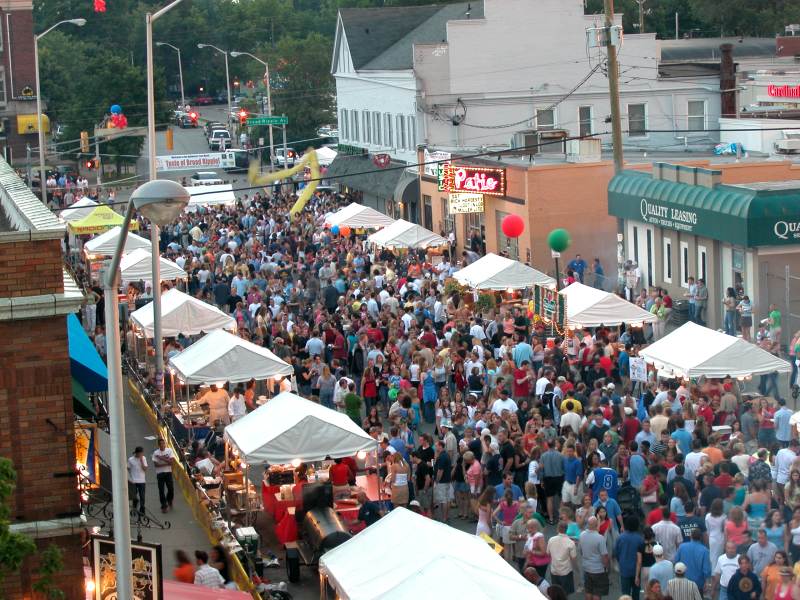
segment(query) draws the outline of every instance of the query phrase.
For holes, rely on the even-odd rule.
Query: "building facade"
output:
[[[38,122],[36,115],[34,45],[32,0],[7,0],[0,8],[0,57],[2,61],[0,68],[0,150],[4,159],[13,165],[24,165],[27,159],[26,146],[30,146],[35,156],[38,145]]]
[[[62,548],[64,568],[57,576],[58,586],[68,599],[85,597],[81,537],[83,527],[75,467],[74,419],[66,317],[80,308],[84,296],[63,266],[61,241],[65,232],[64,226],[28,189],[5,161],[0,159],[0,338],[6,341],[0,349],[0,455],[13,461],[18,478],[10,503],[11,529],[34,538],[40,551],[52,543]],[[18,573],[8,574],[0,587],[0,596],[15,600],[35,597],[31,587],[36,577],[37,560],[34,555]]]
[[[664,287],[677,301],[687,292],[690,277],[705,279],[709,292],[707,324],[717,329],[723,325],[723,296],[730,287],[740,296],[747,294],[753,303],[755,324],[767,315],[770,304],[777,304],[784,316],[784,338],[797,329],[789,313],[799,314],[796,300],[800,282],[800,166],[787,162],[753,162],[716,165],[712,168],[655,163],[651,172],[625,171],[611,179],[608,188],[608,213],[624,220],[625,258],[637,261],[642,275],[639,287]]]

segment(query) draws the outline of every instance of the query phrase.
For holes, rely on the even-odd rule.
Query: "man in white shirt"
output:
[[[499,416],[502,415],[503,410],[507,410],[512,413],[517,413],[518,407],[515,401],[509,397],[508,389],[504,388],[499,391],[500,397],[492,403],[491,411]]]
[[[683,541],[683,536],[681,530],[676,524],[671,521],[669,508],[665,507],[662,511],[662,520],[652,526],[653,531],[657,542],[661,545],[664,551],[664,556],[668,561],[673,561],[678,548]]]
[[[218,420],[222,421],[226,426],[229,422],[228,405],[230,398],[227,392],[223,389],[217,387],[216,384],[211,384],[209,390],[199,398],[200,403],[208,403],[210,411],[209,421],[212,426]]]
[[[195,552],[197,568],[195,571],[194,584],[210,588],[222,588],[226,582],[217,569],[207,564],[208,562],[208,553],[199,550]]]
[[[175,459],[172,449],[167,446],[164,438],[159,438],[158,443],[158,447],[152,454],[152,460],[155,468],[160,502],[161,506],[161,511],[165,513],[172,508],[174,493],[174,487],[172,475],[172,465]]]
[[[789,448],[783,448],[777,452],[775,460],[776,470],[776,481],[781,498],[783,496],[783,487],[789,480],[790,473],[793,462],[797,459],[798,453],[800,450],[800,441],[794,439],[789,442]]]
[[[127,464],[129,487],[129,493],[133,503],[133,508],[138,509],[141,514],[145,513],[146,471],[148,467],[142,446],[137,446],[134,451],[132,456],[128,459]]]
[[[247,414],[247,409],[241,388],[237,387],[233,394],[228,402],[228,413],[231,423],[232,423],[243,417]]]
[[[733,542],[726,542],[725,547],[725,553],[719,556],[712,572],[714,592],[719,591],[719,596],[720,600],[727,600],[727,587],[730,580],[739,567],[738,561],[739,557],[736,551],[736,544]]]
[[[482,341],[487,337],[481,324],[477,318],[472,321],[472,324],[470,330],[470,336],[479,340]]]

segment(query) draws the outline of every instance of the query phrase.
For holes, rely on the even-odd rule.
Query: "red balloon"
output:
[[[350,227],[346,226],[342,226],[339,230],[342,237],[349,237],[351,232],[351,231]]]
[[[502,220],[502,230],[505,236],[509,238],[517,238],[524,232],[525,226],[524,220],[519,216],[515,214],[509,214]]]

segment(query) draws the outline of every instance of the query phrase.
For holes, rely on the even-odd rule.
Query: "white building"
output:
[[[584,15],[583,0],[487,0],[446,5],[340,10],[331,69],[336,80],[340,142],[350,153],[389,154],[394,161],[416,163],[418,146],[445,150],[526,149],[531,153],[566,154],[567,138],[595,133],[607,148],[610,144],[610,108],[604,48],[588,48],[586,29],[603,26],[602,15]],[[660,46],[654,34],[626,35],[619,51],[621,102],[625,149],[709,149],[718,139],[715,129],[720,115],[719,72],[664,77],[660,70]],[[396,201],[410,192],[389,170],[379,194],[366,194],[363,200],[384,211],[393,193]],[[347,181],[344,157],[331,167],[352,189],[367,188],[375,182]]]

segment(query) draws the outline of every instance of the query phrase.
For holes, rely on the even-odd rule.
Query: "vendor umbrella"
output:
[[[448,240],[421,226],[404,220],[400,219],[390,225],[369,236],[367,240],[381,247],[421,249],[448,245]]]

